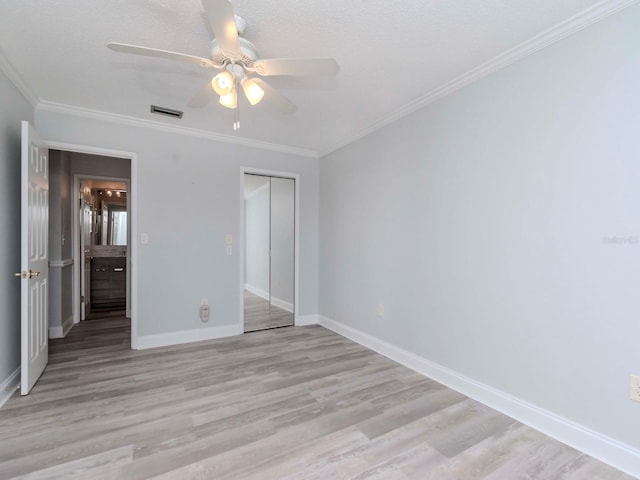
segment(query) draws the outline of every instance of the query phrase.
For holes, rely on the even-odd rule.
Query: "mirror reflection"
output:
[[[96,239],[95,244],[100,245],[116,245],[123,246],[127,245],[127,195],[125,190],[119,189],[107,189],[95,188],[91,190],[93,198],[97,199],[94,210],[96,230],[95,235]]]
[[[245,174],[244,181],[245,237],[244,306],[244,332],[294,325],[295,246],[295,179]]]

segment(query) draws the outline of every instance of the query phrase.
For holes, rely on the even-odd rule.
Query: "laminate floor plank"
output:
[[[626,475],[470,399],[319,326],[272,329],[224,339],[138,351],[131,351],[129,320],[112,316],[84,321],[74,327],[64,339],[51,340],[49,365],[29,396],[14,395],[0,411],[0,479],[183,479],[250,480],[377,479],[392,480],[503,479],[630,480]]]
[[[94,455],[84,457],[79,460],[64,463],[44,469],[22,476],[22,480],[57,480],[63,478],[68,480],[75,479],[80,480],[89,477],[93,479],[113,479],[116,470],[122,465],[131,463],[133,456],[133,449],[131,445],[119,448]]]

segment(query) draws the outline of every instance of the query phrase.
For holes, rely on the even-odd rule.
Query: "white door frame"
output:
[[[240,232],[238,245],[238,249],[240,261],[239,290],[239,299],[240,325],[244,327],[244,277],[246,232],[245,231],[244,179],[245,174],[250,174],[293,179],[295,180],[295,203],[294,208],[295,212],[294,227],[294,317],[294,325],[298,325],[299,311],[299,237],[300,187],[300,175],[296,173],[262,169],[251,167],[240,167]]]
[[[73,313],[75,324],[76,314],[76,307],[78,313],[77,318],[82,321],[80,296],[81,288],[80,276],[82,255],[80,251],[80,208],[77,196],[73,201],[72,208],[72,245],[74,264],[73,295],[74,308]],[[73,189],[74,195],[78,195],[81,180],[111,181],[126,184],[127,195],[129,195],[131,188],[129,179],[125,178],[75,173],[73,180]],[[131,317],[131,275],[130,266],[127,264],[126,285],[126,314]],[[128,260],[131,254],[131,245],[133,238],[128,228],[127,255]],[[132,207],[128,196],[127,199],[127,218],[130,218]]]
[[[112,157],[130,159],[130,175],[128,196],[130,212],[130,240],[127,247],[131,283],[130,292],[130,299],[131,333],[131,349],[138,349],[138,291],[137,287],[138,271],[138,251],[136,239],[138,238],[138,223],[137,219],[138,207],[137,195],[138,179],[138,158],[137,153],[90,146],[51,141],[46,142],[50,149]],[[72,217],[73,221],[72,228],[72,257],[74,261],[73,266],[73,318],[74,324],[78,323],[80,318],[80,283],[79,221],[79,207],[77,194],[79,187],[74,176],[74,189],[70,196]],[[77,174],[81,177],[91,177],[91,175]]]

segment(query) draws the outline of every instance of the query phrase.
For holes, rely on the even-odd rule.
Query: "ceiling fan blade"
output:
[[[283,113],[290,114],[294,113],[298,107],[287,98],[261,79],[257,78],[252,78],[263,90],[265,92],[263,101],[279,110]]]
[[[198,65],[202,67],[221,68],[223,65],[219,65],[208,59],[201,57],[152,48],[114,42],[111,42],[106,45],[112,50],[123,53],[140,55],[166,59],[180,61]]]
[[[223,54],[233,60],[237,60],[241,58],[240,46],[238,32],[233,10],[232,6],[229,0],[201,0],[212,30]]]
[[[215,93],[211,85],[211,81],[207,81],[196,93],[187,103],[188,106],[194,108],[200,108],[208,105],[213,98]]]
[[[257,60],[254,64],[255,71],[262,76],[279,76],[277,75],[307,76],[336,75],[340,69],[335,59],[329,58],[306,59],[286,58],[284,59],[263,59]]]

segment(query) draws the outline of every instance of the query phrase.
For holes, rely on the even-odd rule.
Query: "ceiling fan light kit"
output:
[[[262,79],[248,77],[252,74],[263,76],[305,76],[336,75],[340,68],[333,58],[298,59],[293,58],[277,59],[259,59],[256,47],[248,40],[240,36],[246,30],[246,23],[244,19],[234,14],[233,9],[229,0],[201,0],[215,38],[211,41],[211,59],[146,47],[112,42],[107,45],[112,50],[123,53],[134,54],[179,61],[198,65],[204,68],[211,68],[224,70],[212,78],[211,83],[212,91],[219,95],[219,104],[235,110],[233,127],[236,131],[239,127],[238,91],[241,86],[246,98],[251,105],[256,105],[265,98],[269,100],[269,104],[284,113],[292,114],[297,108],[291,101],[281,94]],[[208,103],[209,94],[205,96],[202,104]],[[194,103],[190,102],[190,106],[201,106],[199,102]]]
[[[218,95],[223,96],[230,94],[233,89],[234,83],[234,79],[232,73],[225,71],[218,74],[212,79],[211,83],[214,90]]]
[[[231,92],[225,95],[221,95],[219,99],[219,103],[225,107],[233,109],[237,109],[237,92],[234,88]]]
[[[242,88],[247,99],[251,105],[256,105],[261,101],[264,96],[265,92],[254,80],[244,77],[241,81]]]

